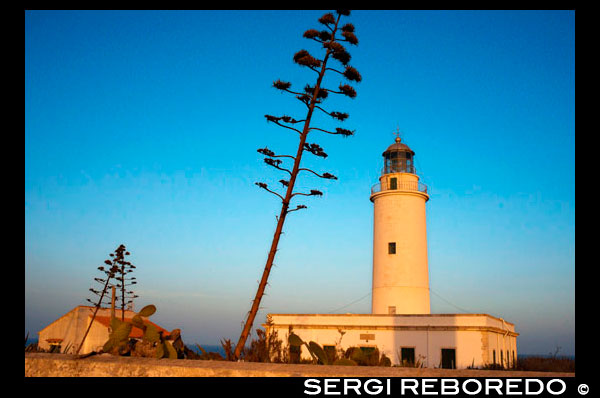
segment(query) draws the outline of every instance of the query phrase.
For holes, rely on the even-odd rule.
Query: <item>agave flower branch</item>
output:
[[[239,359],[248,337],[251,332],[253,323],[259,309],[261,300],[265,293],[269,275],[272,267],[287,214],[299,210],[308,208],[303,204],[290,209],[291,200],[296,196],[323,196],[321,191],[312,188],[309,193],[293,192],[299,171],[308,171],[319,177],[332,180],[338,178],[329,173],[320,174],[312,170],[300,167],[303,152],[309,152],[318,157],[326,158],[328,156],[319,145],[306,142],[308,133],[312,130],[319,130],[326,133],[347,136],[353,135],[354,131],[339,128],[334,132],[310,127],[314,110],[318,109],[332,118],[342,122],[348,118],[348,114],[335,111],[329,112],[318,106],[327,99],[330,93],[341,94],[351,98],[356,98],[356,91],[349,84],[340,84],[337,91],[322,86],[325,71],[334,71],[350,81],[360,82],[362,78],[356,69],[348,65],[351,57],[340,41],[354,45],[358,44],[352,23],[339,26],[341,17],[350,15],[350,10],[336,10],[336,15],[329,13],[324,14],[318,21],[325,29],[310,29],[304,32],[304,37],[321,44],[324,55],[322,59],[317,58],[304,49],[296,52],[293,56],[293,61],[300,66],[316,72],[318,76],[314,85],[306,84],[302,91],[291,90],[291,83],[277,79],[273,84],[274,88],[293,95],[308,108],[305,119],[298,120],[287,115],[281,116],[265,115],[267,121],[299,133],[299,141],[296,155],[278,155],[266,147],[257,151],[266,156],[264,160],[267,165],[289,173],[289,180],[279,180],[285,189],[285,195],[281,195],[269,188],[266,183],[259,182],[254,183],[259,187],[279,197],[282,203],[269,253],[252,306],[243,325],[243,329],[231,359]],[[328,62],[332,59],[342,63],[343,71],[328,67]],[[283,161],[277,158],[291,158],[294,163],[291,170],[281,166]],[[291,127],[303,122],[302,129]]]
[[[264,161],[267,164],[275,168],[286,172],[290,174],[291,175],[292,173],[293,172],[285,168],[279,166],[282,162],[281,160],[269,158],[265,158]]]
[[[266,118],[268,122],[272,122],[280,126],[294,131],[300,134],[302,134],[302,132],[301,131],[297,129],[280,123],[279,121],[282,120],[283,117],[277,117],[270,115],[265,115],[265,119]]]
[[[273,158],[284,157],[290,158],[295,160],[295,157],[290,155],[277,155],[266,147],[265,148],[259,149],[256,151],[258,152],[265,155]]]
[[[258,186],[261,188],[277,196],[283,201],[285,201],[284,200],[283,196],[282,196],[276,192],[273,191],[269,189],[266,183],[257,182],[254,184]]]
[[[316,172],[310,169],[304,168],[300,168],[299,171],[307,171],[312,173],[317,176],[321,178],[328,179],[337,180],[337,177],[327,172],[323,173],[324,174],[319,174]]]
[[[296,192],[292,194],[292,197],[297,195],[308,196],[322,196],[323,194],[321,191],[317,190],[310,190],[310,193],[304,193]]]
[[[304,205],[297,205],[297,207],[293,209],[287,211],[287,213],[291,213],[291,212],[303,209],[305,209],[308,207]]]
[[[336,128],[336,131],[334,132],[324,130],[319,128],[314,127],[310,129],[312,130],[316,130],[324,132],[328,134],[337,135],[341,135],[345,136],[345,137],[354,135],[354,131],[351,131],[346,129],[340,128]]]

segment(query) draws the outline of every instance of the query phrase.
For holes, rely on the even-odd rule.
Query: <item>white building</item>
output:
[[[290,329],[306,342],[314,341],[328,350],[336,347],[346,349],[352,346],[357,346],[368,350],[376,347],[389,358],[393,364],[416,363],[428,367],[456,368],[479,367],[494,363],[505,367],[514,365],[517,353],[515,325],[488,314],[430,314],[425,205],[429,198],[426,186],[420,182],[414,166],[414,152],[397,137],[396,142],[388,147],[383,154],[384,166],[378,183],[371,190],[370,200],[374,203],[373,267],[372,282],[372,305],[371,314],[268,314],[267,333],[276,332],[286,342]],[[308,352],[303,348],[302,357],[308,357]]]
[[[74,308],[38,332],[38,347],[47,350],[54,350],[60,353],[75,353],[82,340],[85,333],[91,323],[95,307],[81,305]],[[94,351],[99,351],[109,338],[110,318],[110,308],[101,308],[96,315],[84,343],[78,354],[85,354]],[[131,331],[129,337],[139,339],[143,337],[143,330],[134,326]],[[147,317],[142,317],[145,324],[152,324],[165,336],[169,336],[169,331],[149,321]],[[125,321],[130,322],[136,314],[134,311],[125,310]],[[115,309],[115,317],[121,320],[121,309]]]

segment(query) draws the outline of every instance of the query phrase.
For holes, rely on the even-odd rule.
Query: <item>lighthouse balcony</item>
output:
[[[421,182],[415,181],[399,181],[393,178],[390,182],[386,181],[378,183],[372,186],[371,191],[371,195],[379,192],[392,190],[403,191],[412,191],[421,192],[427,194],[427,186]]]

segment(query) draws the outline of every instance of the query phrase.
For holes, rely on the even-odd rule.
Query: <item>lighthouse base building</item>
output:
[[[470,367],[480,368],[492,364],[510,368],[515,363],[517,351],[516,340],[517,335],[514,324],[486,314],[414,314],[398,315],[362,314],[269,314],[267,323],[263,325],[269,333],[277,332],[277,336],[283,341],[287,341],[287,337],[291,331],[306,342],[314,341],[323,347],[325,351],[358,347],[366,352],[376,348],[388,357],[394,365],[401,365],[434,368],[464,369]],[[301,357],[309,359],[310,355],[303,345]]]
[[[267,335],[275,333],[285,343],[292,332],[306,342],[314,341],[328,353],[356,347],[367,353],[375,349],[389,358],[392,364],[407,366],[460,369],[471,367],[479,368],[493,365],[510,368],[517,362],[517,334],[514,324],[487,314],[430,314],[425,205],[429,198],[426,186],[420,182],[414,166],[414,152],[397,137],[394,143],[383,153],[384,165],[379,181],[371,190],[370,200],[374,205],[372,296],[371,314],[268,314],[264,325]],[[311,356],[305,346],[301,346],[300,356],[307,359]]]

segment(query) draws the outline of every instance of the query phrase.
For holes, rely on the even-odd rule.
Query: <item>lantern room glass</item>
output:
[[[413,156],[411,152],[401,150],[397,151],[386,151],[384,154],[384,174],[393,173],[399,173],[399,172],[416,174],[413,162]]]

